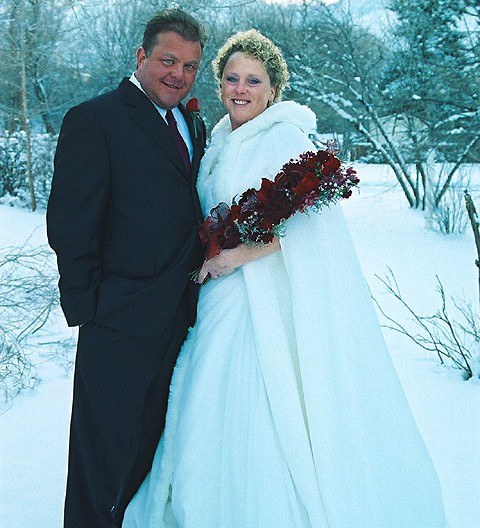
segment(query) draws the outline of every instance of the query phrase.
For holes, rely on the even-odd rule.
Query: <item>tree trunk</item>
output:
[[[466,209],[467,209],[473,232],[476,246],[477,250],[477,257],[478,257],[475,261],[476,266],[478,267],[479,279],[479,303],[480,301],[480,241],[479,218],[477,212],[472,199],[470,195],[466,189],[464,193],[465,195]]]
[[[26,66],[26,57],[27,53],[25,49],[25,31],[24,27],[25,23],[24,6],[22,2],[22,7],[20,21],[20,44],[21,80],[21,115],[22,127],[26,136],[26,148],[27,174],[32,212],[36,210],[36,200],[33,177],[32,164],[31,137],[31,132],[28,111],[27,75]]]
[[[442,198],[448,189],[451,183],[452,178],[461,165],[465,160],[467,156],[480,138],[480,133],[478,133],[466,146],[461,154],[458,158],[454,166],[450,172],[442,188],[435,198],[435,205],[438,206]]]

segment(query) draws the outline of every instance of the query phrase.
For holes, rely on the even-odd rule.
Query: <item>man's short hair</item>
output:
[[[158,34],[171,31],[176,33],[186,40],[193,42],[199,42],[202,50],[207,39],[207,35],[204,27],[197,19],[182,9],[178,8],[168,8],[157,13],[146,23],[143,39],[142,46],[148,58],[157,42]]]

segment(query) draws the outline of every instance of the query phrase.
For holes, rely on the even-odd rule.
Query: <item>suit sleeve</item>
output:
[[[109,157],[106,139],[94,115],[86,108],[79,106],[70,110],[64,118],[55,155],[55,165],[51,191],[47,212],[47,231],[49,244],[56,253],[60,277],[59,284],[61,304],[69,326],[75,326],[92,320],[96,310],[96,292],[101,279],[100,246],[102,227],[108,200],[109,176]]]

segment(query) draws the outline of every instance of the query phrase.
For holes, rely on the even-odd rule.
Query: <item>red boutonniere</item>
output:
[[[199,102],[197,98],[191,98],[186,105],[186,109],[188,113],[192,119],[194,128],[194,134],[196,138],[198,137],[197,126],[197,121],[201,120],[200,113],[200,109]]]

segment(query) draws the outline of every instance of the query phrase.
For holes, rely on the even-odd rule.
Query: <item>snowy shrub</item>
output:
[[[432,204],[428,213],[427,212],[429,225],[435,230],[445,234],[463,233],[468,225],[468,219],[463,202],[463,191],[456,188],[450,187],[443,196],[438,205]]]
[[[28,184],[26,150],[26,134],[22,131],[12,133],[4,132],[0,139],[0,199],[5,202],[26,206],[30,203]],[[53,159],[56,145],[57,137],[53,135],[44,133],[32,133],[32,170],[34,177],[34,186],[37,204],[41,208],[45,208],[48,200],[53,169]]]
[[[464,200],[463,196],[464,190],[470,186],[472,171],[472,166],[467,164],[455,168],[452,164],[444,162],[445,163],[433,163],[429,165],[429,176],[430,198],[428,201],[427,224],[433,229],[445,234],[461,234],[466,230],[468,223],[468,216],[464,204]],[[445,192],[441,195],[440,191],[448,181]],[[450,175],[454,174],[454,178]]]
[[[37,350],[42,343],[36,339],[49,317],[53,308],[59,304],[56,283],[57,274],[52,262],[52,254],[46,247],[30,248],[25,246],[17,248],[3,248],[0,255],[0,311],[2,315],[0,322],[0,392],[1,396],[0,407],[9,402],[13,396],[23,388],[34,385],[36,380],[32,360],[32,350]]]
[[[14,133],[0,137],[0,196],[8,195],[15,196],[18,190],[26,184],[25,178],[26,172],[26,160],[24,147],[21,133]]]
[[[469,303],[452,298],[451,302],[456,316],[450,314],[444,289],[441,282],[437,276],[437,290],[441,299],[441,306],[434,314],[423,316],[416,313],[403,298],[393,272],[389,268],[389,273],[386,278],[377,277],[384,285],[388,293],[392,295],[400,304],[408,316],[408,320],[401,322],[388,315],[382,308],[376,298],[374,301],[382,314],[388,322],[385,327],[405,335],[424,350],[435,354],[442,365],[450,366],[460,370],[464,378],[468,380],[473,377],[480,378],[480,317],[473,310]]]
[[[11,402],[12,397],[22,390],[28,387],[32,387],[37,383],[34,375],[30,358],[23,353],[21,348],[14,335],[7,331],[2,326],[0,329],[0,392],[2,399],[0,402],[0,409],[2,409]]]

